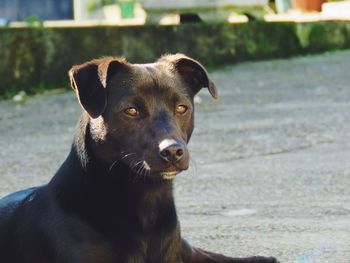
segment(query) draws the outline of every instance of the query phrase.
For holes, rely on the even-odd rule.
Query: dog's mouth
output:
[[[175,178],[176,176],[180,171],[174,171],[170,172],[161,172],[160,174],[162,178],[162,179],[167,180],[171,180]]]
[[[140,178],[144,178],[148,177],[153,178],[160,178],[164,180],[171,180],[175,178],[183,169],[175,167],[172,168],[174,169],[167,169],[159,171],[152,169],[150,165],[145,161],[143,160],[144,161],[140,161],[136,162],[136,165],[131,165],[126,163],[136,175]]]
[[[189,168],[186,162],[181,162],[174,164],[168,164],[164,165],[164,163],[159,164],[152,159],[148,160],[144,158],[138,158],[135,153],[130,153],[132,154],[127,154],[117,160],[120,160],[115,162],[111,165],[110,171],[120,162],[124,163],[131,171],[135,176],[136,179],[144,180],[148,178],[151,179],[171,180],[175,178],[179,173]]]

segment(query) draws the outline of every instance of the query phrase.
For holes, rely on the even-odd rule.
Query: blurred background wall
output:
[[[69,19],[73,19],[73,0],[35,0],[0,0],[0,17],[5,18],[11,21],[22,21],[27,18],[35,15],[38,19],[43,20],[52,20]]]
[[[242,61],[278,58],[350,48],[350,1],[300,0],[180,0],[175,1],[155,0],[33,0],[0,0],[0,97],[8,98],[20,91],[34,93],[43,89],[69,87],[67,72],[71,66],[93,58],[109,55],[124,56],[131,62],[151,62],[165,52],[182,52],[199,60],[206,66],[217,67]]]

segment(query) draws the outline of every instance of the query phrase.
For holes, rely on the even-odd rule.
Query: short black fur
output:
[[[204,68],[198,62],[182,54],[164,56],[154,64],[137,65],[129,64],[125,60],[111,57],[91,61],[82,65],[73,67],[70,73],[71,81],[84,112],[79,121],[70,153],[50,182],[46,185],[17,192],[0,200],[0,263],[188,263],[229,263],[278,262],[273,258],[256,257],[246,258],[231,258],[192,247],[182,239],[173,197],[172,180],[178,173],[188,168],[189,156],[186,146],[193,131],[193,97],[202,87],[207,87],[213,97],[217,97],[217,91]]]

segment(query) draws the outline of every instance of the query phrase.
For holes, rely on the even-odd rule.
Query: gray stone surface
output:
[[[329,54],[292,59],[240,64],[224,68],[211,74],[220,91],[221,101],[212,101],[206,91],[199,93],[203,103],[196,107],[196,129],[190,144],[192,161],[190,170],[175,179],[177,205],[184,235],[194,244],[212,250],[238,256],[261,254],[278,256],[282,262],[309,263],[350,263],[350,89],[349,85],[350,51]],[[21,106],[10,101],[0,101],[0,196],[18,189],[47,182],[63,160],[69,150],[75,123],[80,111],[72,92],[61,94],[38,95],[28,99]]]

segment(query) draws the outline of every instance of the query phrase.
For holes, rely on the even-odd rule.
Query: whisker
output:
[[[146,178],[147,174],[147,169],[145,165],[145,163],[142,164],[142,169],[141,174],[144,179]]]
[[[141,177],[145,182],[150,173],[151,173],[151,169],[147,162],[145,160],[141,160],[136,158],[136,153],[134,152],[124,154],[125,152],[120,153],[125,155],[123,155],[118,159],[113,162],[109,168],[109,173],[111,172],[116,165],[124,161],[126,165],[128,165],[130,169],[130,175],[134,175],[133,182],[134,183]]]
[[[134,160],[130,165],[130,176],[132,175],[134,176],[133,181],[134,184],[137,180],[138,176],[137,172],[135,175],[134,169],[135,165],[137,162],[137,160]]]
[[[120,161],[118,159],[114,161],[109,168],[108,173],[110,173],[114,166],[115,165]]]
[[[131,156],[137,154],[135,153],[128,153],[130,154],[126,154],[119,159],[115,160],[111,165],[108,170],[108,173],[110,173],[114,167],[114,166],[120,162],[125,159],[126,160]],[[123,153],[125,152],[120,152]]]
[[[121,156],[121,160],[125,159],[133,155],[136,155],[136,153],[128,153],[130,154],[125,154],[122,158]]]
[[[143,162],[142,160],[138,161],[137,160],[132,164],[131,169],[133,171],[135,175],[134,180],[133,182],[135,183],[140,174],[139,175],[139,171],[142,166],[138,167],[138,169],[136,169],[139,164]]]
[[[146,179],[146,177],[150,175],[151,171],[151,168],[146,161],[143,161],[143,177],[145,181]]]
[[[143,176],[144,170],[144,163],[142,163],[138,171],[141,176]]]
[[[138,170],[137,168],[137,174],[141,177],[143,177],[143,163],[142,163],[139,168]]]
[[[189,172],[193,174],[193,176],[196,176],[197,174],[197,165],[196,161],[192,158],[190,156],[190,167]]]
[[[115,160],[111,165],[108,170],[108,174],[111,173],[112,170],[115,166],[116,165],[119,163],[121,163],[121,161],[130,159],[131,156],[131,159],[133,155],[136,155],[136,153],[129,153],[124,155],[119,159]],[[126,152],[122,151],[121,154],[125,153]],[[134,161],[132,160],[132,158],[130,162]]]
[[[140,167],[137,168],[138,167],[134,167],[138,169],[136,171],[137,174],[139,174],[143,166],[144,165],[141,165],[139,166],[140,163],[142,163],[142,161],[140,161],[135,165]]]

